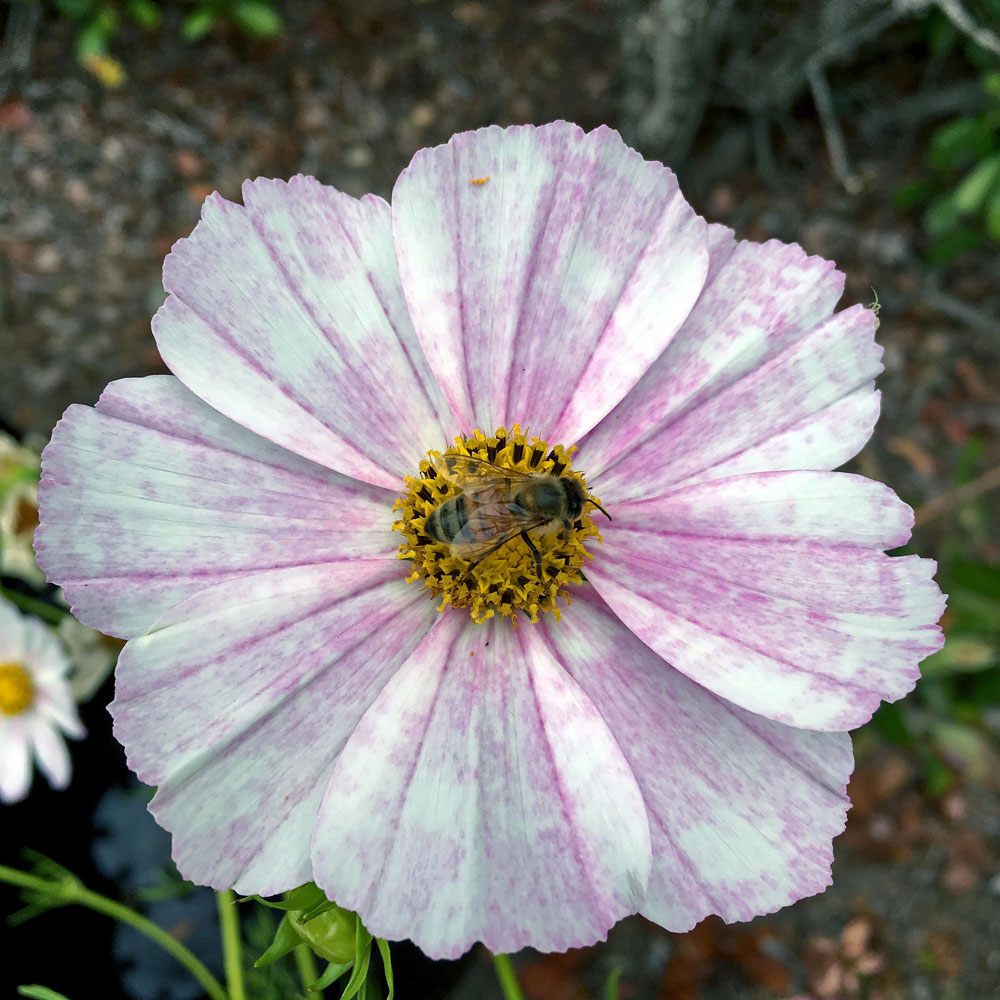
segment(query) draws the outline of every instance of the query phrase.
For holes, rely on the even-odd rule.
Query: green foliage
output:
[[[923,661],[915,693],[901,702],[882,705],[873,718],[869,730],[883,741],[910,749],[921,758],[924,791],[933,798],[950,791],[957,773],[977,782],[1000,769],[1000,748],[995,733],[985,721],[1000,703],[1000,561],[982,558],[995,534],[989,498],[981,495],[958,509],[938,550],[939,568],[935,578],[949,599],[942,623],[946,641],[942,649]],[[971,482],[982,472],[986,453],[984,439],[972,436],[956,460],[952,483],[957,487]]]
[[[169,0],[46,0],[58,15],[76,25],[75,50],[78,60],[93,71],[103,82],[113,86],[106,71],[112,45],[123,24],[130,21],[149,34],[158,31],[163,23],[165,10],[170,8]],[[179,28],[179,36],[189,43],[199,42],[220,24],[230,24],[247,37],[255,39],[279,38],[283,32],[283,23],[274,0],[183,0],[172,5],[183,10]]]
[[[923,207],[922,225],[930,239],[927,255],[928,264],[935,267],[947,265],[961,254],[991,240],[1000,242],[1000,70],[984,73],[983,84],[989,103],[983,111],[958,117],[940,126],[933,134],[927,152],[927,162],[932,175],[899,187],[895,193],[896,207],[912,210]]]
[[[607,977],[604,989],[604,1000],[619,1000],[618,983],[623,971],[621,966],[614,968]]]
[[[29,998],[32,1000],[69,1000],[66,996],[51,989],[40,985],[26,985],[18,987],[18,995]]]
[[[381,956],[385,981],[388,988],[388,1000],[394,1000],[394,982],[388,943],[382,939],[374,939],[364,926],[357,914],[344,910],[332,903],[314,883],[307,883],[288,893],[283,900],[267,900],[257,896],[249,897],[269,908],[283,911],[283,916],[268,947],[254,963],[255,970],[271,966],[304,944],[328,963],[327,968],[311,986],[311,990],[322,990],[350,972],[340,1000],[381,1000],[382,992],[370,974],[372,946],[376,945]]]

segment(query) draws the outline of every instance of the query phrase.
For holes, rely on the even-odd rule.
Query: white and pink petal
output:
[[[873,314],[858,307],[830,316],[843,288],[843,277],[828,261],[808,256],[796,245],[733,243],[730,233],[711,227],[711,270],[704,290],[681,329],[631,393],[581,443],[580,459],[606,496],[615,500],[654,497],[683,482],[775,469],[830,469],[854,455],[870,435],[878,407],[873,382],[881,367]]]
[[[604,127],[588,133],[564,121],[541,126],[492,127],[454,136],[447,144],[418,152],[395,186],[392,203],[393,226],[401,279],[417,334],[463,432],[519,422],[567,443],[577,440],[620,401],[675,335],[702,288],[708,263],[707,227],[684,200],[671,171],[629,149],[617,133]]]
[[[414,333],[397,274],[389,206],[374,195],[358,200],[301,175],[288,182],[261,179],[243,185],[244,207],[211,195],[192,235],[176,244],[164,264],[164,285],[170,295],[153,322],[153,331],[165,362],[192,391],[229,418],[270,440],[333,470],[394,490],[430,448],[439,446],[448,435],[442,416],[448,411]]]
[[[653,861],[649,890],[639,912],[671,931],[685,931],[710,913],[729,921],[747,920],[823,890],[831,882],[832,840],[843,828],[849,803],[844,790],[854,764],[849,734],[809,732],[780,725],[733,706],[670,667],[627,630],[591,587],[577,589],[571,609],[557,625],[545,621],[544,630],[553,654],[600,711],[627,760],[642,793],[652,835]]]
[[[332,764],[364,712],[430,627],[438,612],[418,589],[406,585],[396,565],[370,562],[280,569],[218,584],[170,609],[147,635],[131,640],[120,655],[113,712],[115,734],[125,747],[129,765],[143,781],[159,787],[150,807],[161,826],[173,833],[173,855],[182,874],[198,883],[250,893],[274,894],[312,879],[309,841]]]
[[[935,563],[912,556],[893,559],[882,552],[908,540],[913,514],[886,486],[843,473],[784,472],[715,480],[688,487],[660,499],[616,505],[613,522],[602,528],[604,543],[587,569],[588,579],[629,628],[668,663],[707,688],[746,709],[782,723],[811,729],[846,730],[865,723],[882,699],[894,700],[909,692],[919,675],[919,661],[940,647],[943,640],[937,623],[945,601],[932,579]]]
[[[285,450],[220,415],[171,376],[113,382],[94,409],[73,405],[57,426],[44,452],[40,498],[41,522],[35,541],[39,562],[49,578],[63,586],[78,619],[106,633],[127,637],[145,633],[166,609],[201,589],[271,569],[338,562],[388,561],[394,565],[398,541],[391,532],[393,494],[343,476]]]
[[[456,957],[478,940],[497,953],[530,945],[543,950],[563,950],[602,938],[615,921],[642,906],[651,865],[649,830],[641,795],[621,749],[593,703],[560,664],[533,625],[514,630],[493,620],[479,627],[458,615],[443,616],[369,709],[334,766],[313,837],[314,878],[331,898],[359,912],[372,933],[393,939],[408,937],[433,957]]]

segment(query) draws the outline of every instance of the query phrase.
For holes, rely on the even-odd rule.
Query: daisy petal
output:
[[[575,441],[618,403],[674,336],[701,290],[707,267],[707,227],[681,196],[674,175],[660,164],[645,161],[606,126],[587,134],[565,121],[543,126],[492,127],[454,136],[447,144],[418,152],[392,192],[393,225],[402,284],[420,341],[463,431],[519,422],[558,440]]]
[[[729,921],[746,920],[823,890],[831,882],[832,839],[843,829],[848,802],[844,788],[853,767],[851,741],[847,733],[814,733],[779,725],[732,706],[666,665],[624,628],[591,587],[575,590],[572,612],[555,626],[546,620],[544,627],[555,653],[601,712],[636,776],[648,813],[652,835],[653,863],[649,892],[641,913],[671,931],[685,931],[710,913]]]
[[[936,624],[945,602],[932,577],[935,563],[915,557],[890,558],[881,551],[907,541],[913,514],[886,486],[843,473],[786,472],[731,478],[690,487],[656,501],[620,504],[614,508],[614,522],[601,528],[604,541],[586,577],[630,629],[675,668],[734,703],[778,722],[813,729],[851,729],[866,721],[882,699],[895,700],[911,689],[919,674],[918,663],[944,641]]]
[[[31,734],[34,751],[40,767],[53,789],[63,789],[68,785],[71,773],[70,757],[64,742],[56,729],[48,719],[36,716],[31,722]]]
[[[0,797],[0,802],[13,803],[24,799],[30,787],[32,774],[31,767],[30,736],[27,719],[23,716],[9,720],[0,717]]]
[[[602,496],[618,500],[656,496],[679,484],[742,473],[783,469],[831,469],[853,456],[869,438],[879,408],[872,381],[881,370],[881,349],[874,343],[875,315],[859,306],[830,317],[843,286],[843,278],[828,261],[806,256],[798,246],[777,243],[732,245],[713,231],[712,266],[705,289],[678,334],[632,392],[581,444],[581,456],[591,476],[600,482]]]
[[[204,205],[202,219],[189,238],[177,242],[164,264],[164,286],[171,295],[153,320],[153,330],[163,359],[191,390],[230,419],[291,450],[339,472],[383,487],[396,488],[430,447],[438,447],[446,436],[439,417],[446,407],[417,342],[402,295],[394,256],[389,205],[373,195],[358,200],[301,175],[287,183],[263,179],[243,185],[245,208],[213,194]]]
[[[270,443],[218,414],[172,377],[163,376],[112,383],[95,409],[71,406],[45,448],[40,496],[41,524],[34,537],[39,562],[51,580],[63,586],[78,618],[103,632],[124,637],[144,633],[167,608],[205,587],[272,568],[342,561],[387,560],[394,565],[398,539],[391,537],[391,494],[332,472]]]
[[[478,940],[495,952],[513,951],[529,944],[542,950],[561,950],[600,939],[616,920],[641,906],[650,868],[649,830],[639,790],[621,751],[593,704],[565,672],[533,625],[515,630],[492,621],[481,627],[452,614],[443,617],[372,705],[338,759],[321,807],[313,843],[315,879],[331,898],[357,911],[373,934],[393,939],[409,937],[431,957],[456,957]]]
[[[312,879],[308,843],[333,760],[376,695],[425,634],[437,612],[417,588],[407,588],[395,565],[369,562],[278,570],[215,586],[171,609],[149,634],[130,641],[119,659],[113,715],[115,736],[125,745],[129,765],[144,782],[159,786],[150,808],[160,825],[174,834],[173,855],[181,872],[194,882],[251,893],[274,894]]]
[[[11,661],[19,661],[25,656],[25,644],[28,640],[25,625],[28,619],[21,615],[13,604],[4,599],[0,598],[0,662]]]

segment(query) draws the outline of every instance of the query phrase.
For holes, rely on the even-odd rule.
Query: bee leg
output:
[[[528,547],[533,557],[540,582],[544,583],[544,579],[542,575],[542,565],[540,553],[530,537],[527,530],[521,532],[520,536]]]

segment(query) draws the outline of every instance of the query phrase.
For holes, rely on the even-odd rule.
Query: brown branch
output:
[[[922,526],[946,514],[956,510],[970,503],[989,491],[1000,488],[1000,465],[989,470],[968,483],[953,488],[915,508],[915,525]]]

